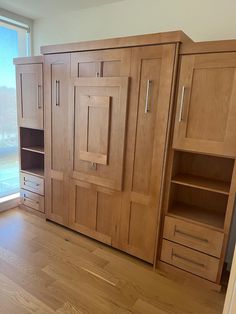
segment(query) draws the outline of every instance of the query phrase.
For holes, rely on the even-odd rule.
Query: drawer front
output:
[[[166,240],[163,240],[161,256],[161,260],[167,263],[194,274],[214,282],[216,282],[219,265],[219,259],[210,256],[203,253],[198,252]]]
[[[40,194],[40,195],[44,195],[44,179],[36,176],[27,174],[22,172],[21,175],[21,188],[25,189],[32,192]]]
[[[28,191],[23,189],[21,189],[21,203],[26,206],[41,212],[44,213],[44,197],[34,193]]]
[[[171,217],[166,216],[165,221],[163,238],[182,244],[189,247],[200,251],[216,257],[220,257],[222,249],[224,234],[220,232],[207,228],[203,227],[190,223]]]

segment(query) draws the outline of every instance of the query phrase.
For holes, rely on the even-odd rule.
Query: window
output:
[[[0,204],[4,199],[8,199],[10,195],[14,195],[19,192],[19,167],[18,144],[17,112],[16,99],[15,72],[15,68],[13,64],[13,58],[20,56],[25,56],[29,54],[29,29],[27,26],[19,25],[8,19],[0,17]]]

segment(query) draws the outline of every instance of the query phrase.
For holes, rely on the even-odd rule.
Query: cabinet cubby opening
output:
[[[34,152],[26,150],[21,149],[21,170],[31,174],[39,175],[40,176],[44,176],[44,155]]]
[[[228,196],[223,194],[217,193],[211,191],[198,189],[192,187],[184,186],[173,183],[172,182],[171,189],[169,205],[168,214],[176,217],[181,218],[209,226],[221,229],[225,228],[224,227],[225,215],[227,207]]]
[[[26,128],[22,128],[21,126],[20,131],[20,142],[21,148],[22,150],[31,151],[37,153],[44,154],[44,132],[45,131],[41,130]]]
[[[229,194],[234,164],[234,160],[229,158],[199,154],[179,151],[175,151],[174,155],[174,159],[172,177],[172,182],[176,184],[192,187],[200,189],[219,193],[227,195]]]

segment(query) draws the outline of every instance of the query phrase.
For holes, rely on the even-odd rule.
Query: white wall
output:
[[[122,36],[157,32],[181,29],[190,36],[193,40],[198,41],[221,39],[229,39],[236,38],[236,0],[150,0],[124,0],[112,4],[66,13],[62,15],[43,19],[36,20],[34,24],[34,36],[35,54],[39,54],[39,47],[42,45],[72,42]]]

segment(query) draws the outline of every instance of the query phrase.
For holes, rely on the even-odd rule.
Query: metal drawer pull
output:
[[[148,80],[147,83],[146,96],[145,109],[145,113],[146,113],[150,112],[149,103],[150,91],[150,87],[153,81],[152,80]]]
[[[175,233],[191,238],[205,243],[209,243],[208,239],[203,238],[189,234],[179,230],[175,227],[174,234],[177,234]]]
[[[24,182],[28,182],[33,184],[34,185],[38,187],[39,186],[41,185],[39,183],[35,183],[35,182],[24,178]]]
[[[27,200],[34,203],[39,204],[39,201],[36,201],[28,197],[24,194],[24,201],[28,201]]]
[[[43,86],[39,85],[38,86],[38,109],[41,109],[42,108],[41,101],[42,101],[41,98],[41,87]]]
[[[60,106],[60,81],[58,80],[56,80],[56,106]]]
[[[184,261],[195,265],[200,267],[205,268],[205,264],[194,261],[185,257],[183,257],[179,255],[172,252],[172,260],[174,256],[176,258]]]
[[[183,110],[184,100],[186,87],[184,85],[182,88],[181,98],[180,105],[179,121],[180,123],[183,119]]]

